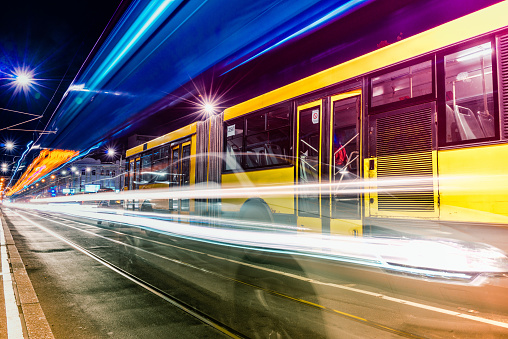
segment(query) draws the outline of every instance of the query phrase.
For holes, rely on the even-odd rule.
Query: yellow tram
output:
[[[131,207],[164,210],[173,214],[219,215],[223,217],[254,219],[278,224],[293,225],[302,230],[358,236],[374,233],[385,227],[402,232],[407,225],[439,228],[468,224],[508,225],[508,19],[508,2],[502,2],[364,55],[228,108],[223,112],[128,150],[126,155],[128,160],[127,188],[181,187],[196,191],[201,188],[229,190],[243,188],[243,195],[207,198],[203,196],[155,201],[142,201]],[[280,187],[280,194],[273,194],[273,187]]]

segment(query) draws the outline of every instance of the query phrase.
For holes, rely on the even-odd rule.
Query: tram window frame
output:
[[[228,168],[228,154],[226,154],[223,163],[223,172],[226,173],[260,170],[272,168],[288,167],[293,165],[291,161],[293,149],[293,113],[289,104],[282,104],[247,114],[224,122],[224,145],[225,153],[227,153],[229,144],[237,140],[236,146],[241,145],[237,151],[241,156],[236,155],[237,162],[240,167]],[[285,143],[287,147],[286,161],[273,164],[266,160],[266,163],[259,161],[258,164],[249,163],[246,152],[250,149],[247,141],[252,139],[253,137],[265,135],[266,142],[269,142],[272,134],[279,132],[283,128],[287,134]],[[284,112],[287,113],[287,125],[279,125],[269,121],[270,118],[273,118]],[[257,128],[249,129],[249,121],[256,121]],[[228,127],[235,125],[235,134],[231,134],[231,129],[228,134]],[[257,119],[262,117],[263,122]],[[265,128],[259,128],[262,124]],[[240,129],[237,125],[243,126]],[[274,153],[269,153],[275,155]]]
[[[451,147],[464,145],[468,145],[485,142],[499,141],[501,138],[498,82],[499,78],[497,60],[497,47],[494,35],[477,39],[451,47],[439,52],[436,56],[437,64],[437,73],[438,127],[438,143],[440,147]],[[492,94],[494,126],[494,136],[490,137],[470,139],[455,141],[447,141],[447,109],[446,86],[445,57],[489,42],[492,50],[491,58],[492,76]]]
[[[373,114],[380,113],[392,110],[416,105],[436,100],[436,63],[434,54],[426,55],[413,60],[407,61],[376,72],[372,74],[368,77],[368,113]],[[431,91],[430,93],[401,100],[375,106],[372,105],[373,87],[372,79],[385,75],[423,63],[431,61]]]

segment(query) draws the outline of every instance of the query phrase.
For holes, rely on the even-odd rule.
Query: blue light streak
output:
[[[221,76],[228,73],[233,70],[264,54],[289,41],[319,26],[324,24],[332,19],[336,18],[341,15],[349,12],[356,8],[366,4],[368,2],[373,0],[353,0],[341,6],[317,20],[303,28],[285,38],[266,48],[260,52],[251,57],[237,65],[225,72],[221,74]]]
[[[176,0],[166,0],[157,6],[157,2],[150,2],[148,6],[143,11],[122,38],[91,78],[88,87],[94,89],[126,55],[133,47],[148,31],[161,16],[165,13],[167,9]]]

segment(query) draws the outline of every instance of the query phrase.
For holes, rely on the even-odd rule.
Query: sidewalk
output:
[[[36,294],[12,238],[10,231],[5,222],[4,216],[0,214],[0,285],[0,338],[16,339],[29,338],[54,338],[53,334],[40,305]]]

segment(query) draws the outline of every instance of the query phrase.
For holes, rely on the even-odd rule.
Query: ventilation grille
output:
[[[498,43],[499,58],[500,80],[500,85],[501,105],[503,125],[503,137],[508,140],[508,34],[499,38]]]
[[[376,144],[377,158],[378,196],[378,211],[434,211],[433,165],[432,144],[432,111],[430,107],[413,111],[405,112],[381,118],[377,122],[377,137]]]

